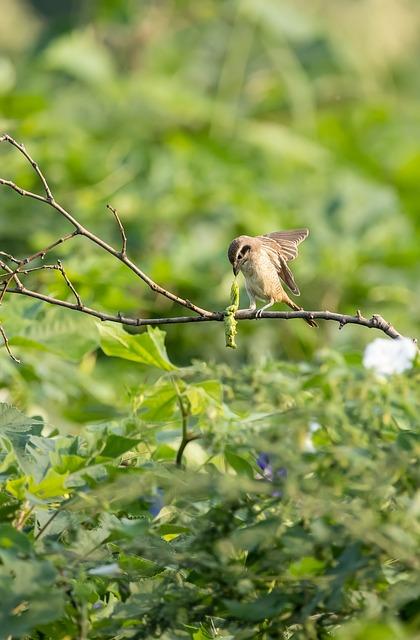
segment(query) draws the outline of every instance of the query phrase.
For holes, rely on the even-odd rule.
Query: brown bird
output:
[[[304,228],[294,230],[275,232],[260,236],[252,237],[244,235],[235,238],[231,243],[228,250],[228,257],[232,265],[235,277],[241,270],[244,276],[246,288],[250,302],[249,310],[256,311],[256,298],[268,303],[256,312],[256,317],[260,318],[263,311],[267,309],[277,302],[284,302],[295,311],[302,311],[301,307],[291,300],[282,285],[282,280],[295,295],[301,295],[287,263],[298,256],[298,245],[309,235],[309,230]],[[313,327],[318,326],[314,320],[305,318],[306,322]]]

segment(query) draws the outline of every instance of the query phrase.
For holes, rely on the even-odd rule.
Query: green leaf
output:
[[[30,477],[28,484],[28,492],[42,500],[48,500],[52,498],[61,497],[68,493],[68,489],[66,486],[66,481],[69,474],[60,474],[51,467],[47,472],[46,476],[39,482],[34,482]]]
[[[130,450],[135,448],[141,441],[140,439],[135,439],[129,438],[115,434],[111,434],[108,438],[105,446],[100,455],[105,457],[116,458],[122,454]]]
[[[251,464],[247,460],[240,456],[231,449],[226,446],[224,454],[227,462],[234,470],[238,475],[246,475],[251,478],[254,478],[254,470]]]
[[[29,555],[32,550],[28,537],[15,529],[11,524],[0,524],[0,557],[4,558],[5,557],[15,556],[18,554],[24,554]]]
[[[312,556],[306,556],[295,562],[290,565],[289,570],[292,575],[296,577],[302,577],[307,576],[318,575],[322,573],[325,567],[325,562],[318,560]]]
[[[190,386],[184,390],[182,395],[186,397],[188,401],[189,407],[189,411],[191,415],[196,415],[202,413],[206,408],[210,402],[210,398],[205,392],[202,388]]]
[[[250,602],[241,602],[230,600],[223,600],[230,614],[239,620],[250,621],[254,622],[270,618],[277,615],[289,607],[285,595],[274,591],[262,597]]]
[[[152,455],[153,460],[171,460],[175,459],[176,454],[176,450],[165,443],[162,443],[157,446]]]
[[[142,417],[148,421],[155,422],[165,421],[173,419],[175,413],[178,409],[177,395],[174,386],[171,382],[166,382],[160,379],[151,389],[143,400],[140,406]]]
[[[220,381],[216,379],[205,380],[200,382],[194,383],[191,385],[202,389],[216,402],[220,404],[223,398],[223,389],[222,385]]]
[[[167,371],[172,371],[178,368],[169,361],[164,342],[165,333],[157,328],[148,328],[147,332],[139,335],[132,335],[125,332],[123,328],[118,325],[114,326],[102,324],[98,326],[101,339],[100,346],[106,355],[117,357],[154,367]]]
[[[5,485],[6,491],[7,491],[18,500],[22,501],[25,499],[27,486],[27,480],[25,476],[22,476],[18,478],[9,478]]]
[[[32,473],[34,460],[29,454],[27,447],[32,435],[39,435],[43,427],[43,420],[38,417],[28,417],[10,405],[6,404],[0,404],[0,442],[2,438],[6,445],[12,447],[18,463],[22,470],[26,473]]]
[[[121,554],[119,558],[119,565],[123,571],[127,572],[132,580],[135,576],[136,580],[140,578],[152,577],[162,572],[164,569],[156,563],[145,558],[138,556]]]
[[[38,560],[33,558],[29,561],[15,558],[5,563],[0,568],[0,628],[1,638],[6,638],[7,636],[20,637],[30,632],[39,625],[48,623],[58,619],[63,615],[64,599],[61,591],[55,584],[57,574],[51,563],[46,560]]]

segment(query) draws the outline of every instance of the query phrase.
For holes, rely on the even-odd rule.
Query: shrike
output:
[[[260,236],[253,237],[244,235],[235,238],[231,243],[228,250],[228,257],[232,265],[235,277],[240,270],[244,275],[246,288],[250,302],[250,310],[255,311],[257,299],[268,303],[256,311],[256,317],[261,317],[262,312],[277,302],[283,302],[296,311],[302,310],[288,295],[282,285],[282,280],[295,295],[301,295],[287,262],[297,257],[298,253],[298,245],[309,235],[309,230],[304,228],[294,230],[275,232]],[[313,327],[318,326],[314,320],[305,318],[306,322]]]

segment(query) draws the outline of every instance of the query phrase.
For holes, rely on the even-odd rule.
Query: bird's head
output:
[[[254,239],[248,236],[241,236],[234,239],[231,243],[228,250],[228,258],[232,265],[234,275],[236,276],[249,259],[252,248],[252,242]]]

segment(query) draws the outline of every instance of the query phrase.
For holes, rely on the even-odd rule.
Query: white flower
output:
[[[110,563],[112,564],[102,565],[91,569],[87,572],[91,575],[102,576],[113,576],[121,574],[121,569],[117,563]]]
[[[378,338],[368,344],[365,350],[363,360],[363,364],[365,368],[374,370],[378,375],[383,376],[390,375],[394,373],[401,373],[411,368],[417,353],[417,346],[410,338],[384,339]]]
[[[312,434],[319,430],[322,426],[317,422],[313,421],[309,423],[309,429],[306,435],[304,440],[303,447],[304,451],[309,453],[313,453],[316,451],[316,447],[314,443],[312,438]]]

